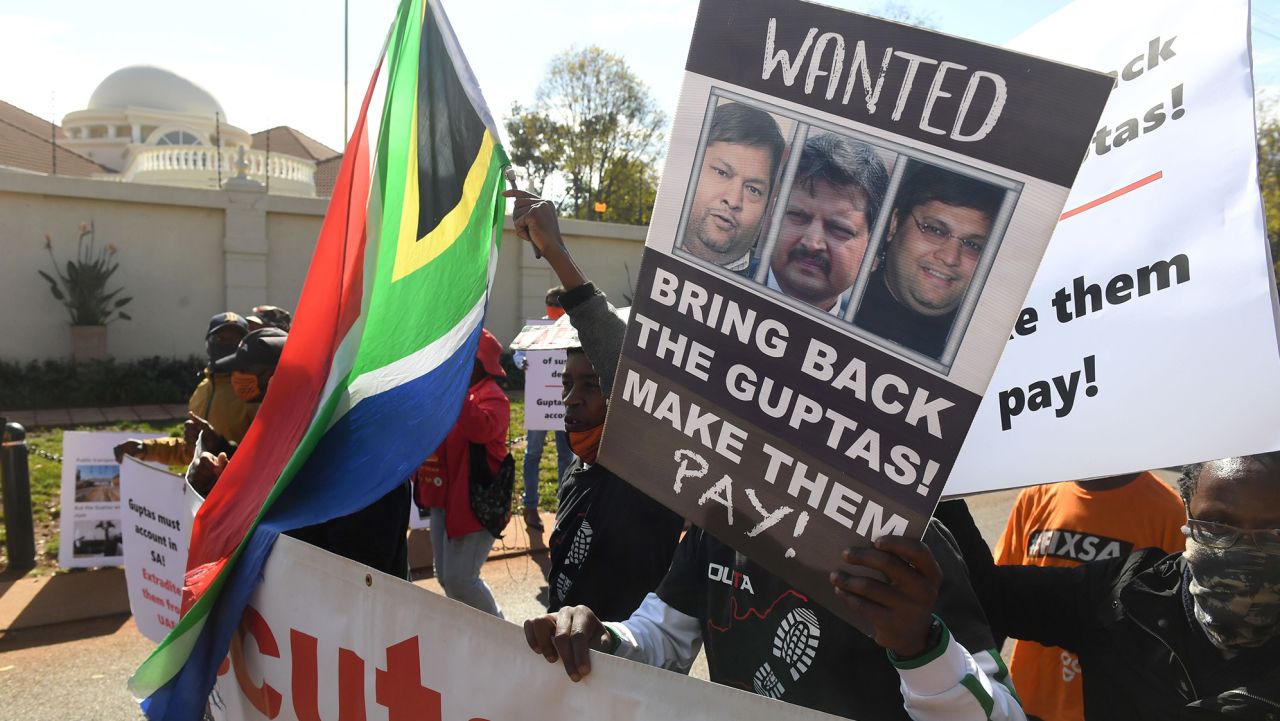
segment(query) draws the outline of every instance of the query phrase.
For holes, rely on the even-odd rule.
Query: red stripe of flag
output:
[[[318,407],[337,347],[361,313],[366,240],[366,222],[370,183],[370,150],[366,116],[381,67],[380,61],[366,93],[353,134],[349,140],[280,364],[270,383],[268,394],[235,456],[194,519],[183,599],[184,611],[202,595],[251,528],[255,518],[305,434]]]

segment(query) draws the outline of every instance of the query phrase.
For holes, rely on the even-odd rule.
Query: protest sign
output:
[[[160,642],[175,625],[180,615],[181,597],[190,533],[190,523],[200,499],[182,477],[127,456],[120,468],[120,490],[123,506],[123,560],[131,610],[139,631],[154,642]]]
[[[549,350],[547,351],[527,351],[525,355],[528,365],[525,375],[525,398],[524,413],[526,430],[564,431],[564,409],[561,401],[562,387],[561,378],[567,358],[564,350]]]
[[[123,561],[120,468],[113,455],[114,446],[131,438],[139,439],[154,438],[159,434],[66,431],[63,438],[59,562],[62,568],[109,566],[120,565]]]
[[[1147,1],[1116,5],[1097,0],[1079,0],[1046,20],[1013,43],[1019,48],[1116,74],[1116,83],[1056,231],[946,491],[961,494],[1047,482],[1097,477],[1280,448],[1280,429],[1273,410],[1280,402],[1280,356],[1277,352],[1275,285],[1258,191],[1249,41],[1249,4],[1244,0],[1211,3]]]
[[[520,627],[288,537],[280,536],[230,645],[229,662],[221,668],[209,706],[214,719],[233,721],[379,718],[450,719],[518,719],[525,721],[607,718],[616,721],[648,719],[726,719],[763,721],[781,718],[818,721],[835,717],[738,690],[600,654],[592,654],[592,673],[583,683],[571,683],[560,664],[551,664],[529,650]]]
[[[599,462],[855,624],[860,622],[835,596],[828,580],[842,549],[888,534],[922,534],[990,379],[1110,89],[1107,76],[807,2],[703,0],[697,19],[676,119],[606,423]]]
[[[568,316],[562,316],[562,320],[538,319],[527,320],[522,330],[510,345],[525,362],[524,423],[526,430],[564,431],[561,377],[566,360],[565,349],[578,346],[577,334],[570,324]]]
[[[509,346],[514,351],[561,350],[579,345],[577,333],[570,323],[568,315],[554,322],[540,321],[528,321]]]

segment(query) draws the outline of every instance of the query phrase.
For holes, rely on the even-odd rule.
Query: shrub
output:
[[[183,359],[156,357],[131,361],[101,360],[84,361],[56,360],[33,361],[25,364],[0,360],[0,408],[12,410],[150,404],[185,403],[196,385],[206,361],[195,356]]]

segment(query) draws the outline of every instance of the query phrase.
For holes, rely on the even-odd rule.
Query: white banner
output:
[[[592,674],[579,684],[570,682],[561,664],[552,664],[529,650],[520,628],[433,593],[281,535],[231,643],[230,663],[224,666],[210,703],[214,718],[239,721],[311,719],[381,719],[565,721],[572,719],[640,720],[705,719],[818,721],[836,718],[745,692],[599,654],[592,654]]]
[[[155,433],[95,432],[66,431],[63,438],[59,564],[61,568],[115,566],[123,564],[121,515],[120,466],[114,459],[113,450],[115,445],[131,438],[142,439],[158,437]]]
[[[527,366],[525,377],[525,397],[524,414],[525,428],[529,430],[564,431],[564,409],[561,401],[562,389],[561,379],[567,358],[565,350],[554,350],[536,351],[526,351]]]
[[[127,456],[120,468],[120,490],[123,507],[124,564],[131,611],[140,632],[158,644],[175,625],[180,615],[181,592],[188,553],[191,519],[200,499],[181,477]]]
[[[1257,182],[1247,0],[1197,1],[1148,0],[1119,4],[1102,0],[1078,0],[1012,42],[1013,48],[1116,74],[1117,83],[1014,331],[947,486],[949,495],[1108,475],[1280,448],[1280,425],[1274,421],[1280,392],[1275,293]]]

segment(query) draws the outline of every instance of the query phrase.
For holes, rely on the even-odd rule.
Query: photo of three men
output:
[[[964,335],[964,300],[981,290],[981,268],[988,268],[997,246],[1001,209],[1017,200],[1013,191],[937,164],[868,143],[855,136],[798,124],[789,118],[740,101],[717,98],[702,137],[702,159],[695,172],[677,250],[809,305],[814,311],[843,318],[880,341],[886,348],[950,364],[945,355],[953,335]],[[856,299],[857,281],[867,265],[867,279]]]

